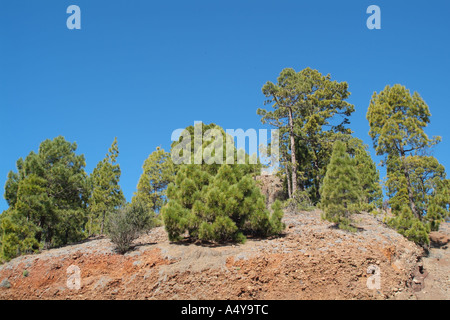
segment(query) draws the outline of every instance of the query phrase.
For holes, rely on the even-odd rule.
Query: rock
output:
[[[447,244],[450,240],[450,238],[445,234],[441,232],[439,232],[433,231],[435,232],[431,232],[429,236],[430,237],[430,241],[436,246],[443,246]]]
[[[262,175],[255,177],[257,184],[261,190],[262,194],[264,194],[266,198],[266,206],[269,207],[278,199],[282,199],[283,190],[282,181],[278,176],[266,173]]]
[[[0,287],[3,288],[9,288],[7,289],[11,288],[11,285],[9,281],[7,280],[9,279],[5,279],[0,283]]]

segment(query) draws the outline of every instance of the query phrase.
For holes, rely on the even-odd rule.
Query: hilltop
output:
[[[282,236],[269,239],[250,239],[244,244],[235,245],[211,246],[186,242],[175,244],[169,242],[163,227],[156,228],[137,240],[132,251],[124,255],[118,255],[109,240],[104,238],[90,239],[82,243],[45,251],[39,254],[19,257],[0,267],[0,299],[6,299],[405,299],[428,298],[426,276],[433,281],[431,289],[437,298],[450,299],[448,288],[449,261],[446,249],[433,249],[430,255],[422,261],[424,253],[422,249],[382,223],[382,218],[365,213],[355,216],[359,232],[351,233],[333,228],[331,224],[320,219],[320,212],[314,212],[286,213],[284,220],[287,227]],[[77,265],[81,271],[81,288],[77,290],[67,288],[67,268],[71,265]],[[367,287],[369,265],[377,265],[381,273],[381,289],[371,289]],[[447,222],[443,228],[448,234],[449,228]],[[437,263],[442,264],[435,269]]]

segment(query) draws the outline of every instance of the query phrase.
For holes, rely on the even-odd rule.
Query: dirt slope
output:
[[[356,215],[359,231],[353,234],[332,228],[330,223],[321,221],[319,212],[305,212],[297,214],[286,213],[284,220],[287,226],[284,236],[272,239],[249,239],[245,244],[211,247],[192,244],[170,244],[162,228],[157,228],[137,241],[134,250],[124,255],[115,254],[113,245],[106,239],[98,239],[58,249],[46,251],[40,254],[20,257],[0,267],[0,299],[7,299],[397,299],[420,298],[414,290],[420,290],[427,281],[419,270],[421,249],[381,223],[380,219],[367,214]],[[81,289],[69,289],[67,285],[67,268],[73,264],[81,269]],[[379,267],[381,286],[380,290],[367,288],[368,269],[370,265]],[[448,287],[441,298],[449,299]]]

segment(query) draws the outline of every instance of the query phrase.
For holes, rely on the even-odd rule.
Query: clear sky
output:
[[[372,147],[366,113],[373,91],[379,92],[388,84],[402,83],[412,91],[418,91],[428,104],[432,114],[428,135],[442,135],[444,141],[435,148],[435,157],[450,169],[450,126],[449,122],[450,60],[450,2],[445,0],[428,1],[394,0],[314,0],[204,0],[200,1],[88,0],[0,0],[0,187],[4,185],[8,171],[15,169],[16,160],[37,149],[41,141],[63,135],[67,140],[78,144],[78,152],[86,156],[88,174],[101,161],[117,135],[120,152],[119,161],[122,171],[121,185],[128,200],[133,196],[142,168],[143,161],[158,146],[169,149],[172,130],[192,125],[196,119],[207,123],[214,122],[225,128],[236,129],[263,128],[255,110],[263,105],[265,98],[260,90],[266,81],[275,81],[282,68],[291,67],[299,71],[306,67],[311,67],[339,81],[347,81],[352,94],[349,100],[356,108],[349,125],[356,135]],[[70,30],[66,27],[67,7],[73,4],[81,7],[81,30]],[[368,6],[373,4],[381,7],[381,30],[369,30],[366,26]],[[7,208],[6,201],[0,199],[0,212]]]

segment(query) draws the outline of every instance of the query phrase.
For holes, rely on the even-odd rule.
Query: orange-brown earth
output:
[[[0,299],[410,299],[435,297],[449,300],[448,281],[448,251],[438,247],[441,267],[437,266],[431,255],[422,261],[423,250],[383,224],[380,217],[365,214],[355,215],[355,223],[359,229],[355,234],[333,228],[331,224],[320,219],[320,213],[316,212],[286,213],[284,220],[287,226],[284,234],[280,237],[269,239],[249,239],[245,244],[217,246],[207,246],[185,242],[180,244],[169,243],[163,227],[156,228],[136,241],[134,249],[124,255],[117,254],[113,246],[107,238],[91,239],[82,243],[46,251],[36,255],[22,256],[0,266]],[[70,289],[67,284],[68,277],[67,268],[72,265],[79,267],[81,271],[81,289]],[[370,265],[379,267],[381,284],[380,290],[368,288],[367,281],[372,275],[367,272]],[[432,280],[427,288],[427,278]]]

